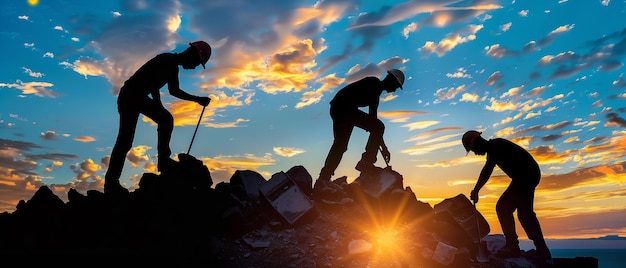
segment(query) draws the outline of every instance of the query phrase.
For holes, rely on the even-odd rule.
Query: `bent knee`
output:
[[[159,118],[158,122],[156,122],[158,125],[159,130],[166,130],[173,129],[174,121],[174,119],[172,115],[170,114],[166,115],[162,116],[164,117]]]
[[[380,134],[384,133],[385,129],[385,125],[384,124],[380,119],[377,119],[373,121],[371,130],[369,131],[372,133],[380,133]]]
[[[513,213],[513,210],[514,212],[516,208],[511,204],[509,204],[505,202],[497,202],[496,206],[495,210],[496,209],[497,214],[503,214]]]
[[[165,116],[164,116],[163,120],[164,122],[163,123],[167,125],[173,125],[174,119],[172,114],[170,113],[169,113]]]

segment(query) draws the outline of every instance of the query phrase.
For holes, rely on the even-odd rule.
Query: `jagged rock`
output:
[[[76,190],[72,188],[72,189],[69,190],[67,194],[68,198],[68,203],[80,203],[87,198],[86,197],[86,196],[80,193]]]
[[[372,249],[372,244],[362,239],[357,239],[359,240],[353,240],[349,242],[348,247],[348,254],[352,255],[353,254],[358,254],[370,252]]]
[[[187,183],[189,187],[199,188],[203,188],[205,189],[213,185],[213,182],[208,168],[204,165],[202,161],[189,154],[182,153],[177,155],[180,162],[180,167],[179,169],[181,177]]]
[[[312,186],[313,184],[312,177],[308,171],[302,166],[298,165],[291,168],[285,174],[290,177],[307,196],[310,196],[312,193]]]
[[[46,186],[41,186],[34,194],[30,200],[26,201],[22,200],[18,203],[16,212],[19,214],[32,214],[30,215],[53,213],[57,213],[63,208],[64,202],[57,196]]]
[[[240,198],[243,200],[249,201],[253,203],[258,203],[261,199],[260,190],[260,186],[264,184],[267,181],[258,172],[250,170],[236,170],[229,180],[231,185],[239,187],[244,191],[240,193]]]

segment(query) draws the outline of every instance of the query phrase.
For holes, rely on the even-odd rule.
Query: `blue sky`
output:
[[[65,201],[70,187],[84,194],[91,189],[102,190],[103,178],[118,129],[116,95],[124,81],[144,62],[162,52],[182,52],[194,40],[206,40],[214,50],[205,70],[180,70],[181,88],[192,94],[212,97],[212,101],[204,113],[190,152],[208,166],[214,182],[228,181],[235,170],[255,170],[268,179],[273,174],[301,164],[316,179],[332,141],[332,133],[328,102],[342,86],[366,76],[384,77],[386,69],[401,68],[407,77],[403,90],[381,96],[379,115],[386,125],[385,140],[392,154],[390,166],[403,175],[405,187],[409,185],[419,199],[432,205],[461,193],[469,195],[485,158],[465,153],[460,140],[465,130],[482,130],[485,138],[505,137],[528,149],[539,162],[544,176],[537,190],[535,208],[548,238],[626,235],[626,90],[624,71],[626,44],[625,1],[350,1],[212,1],[126,1],[9,1],[1,9],[0,36],[4,50],[0,76],[0,211],[13,211],[19,200],[28,200],[41,185],[48,185]],[[135,190],[143,172],[155,172],[156,127],[149,119],[141,117],[121,180],[127,188]],[[187,151],[202,109],[198,104],[172,98],[164,87],[161,97],[176,119],[171,145],[174,155]],[[483,189],[478,209],[487,217],[494,233],[501,232],[493,206],[510,180],[498,170]],[[367,133],[355,127],[348,149],[334,177],[359,175],[354,167],[364,149]]]

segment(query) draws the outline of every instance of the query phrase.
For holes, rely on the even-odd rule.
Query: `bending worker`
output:
[[[473,130],[465,132],[461,140],[467,152],[472,151],[477,155],[486,155],[486,160],[475,186],[470,195],[470,199],[476,204],[479,200],[479,191],[488,181],[496,165],[512,180],[497,202],[496,211],[506,242],[505,246],[496,253],[500,256],[505,258],[521,256],[518,238],[516,231],[513,213],[517,210],[518,218],[529,239],[533,241],[538,256],[541,260],[552,263],[552,258],[543,236],[539,221],[533,208],[535,189],[541,179],[541,174],[539,166],[530,153],[520,146],[508,140],[501,138],[486,140],[481,136],[481,132]]]

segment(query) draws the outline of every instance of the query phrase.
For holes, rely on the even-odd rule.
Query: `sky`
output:
[[[403,90],[381,94],[379,117],[386,125],[384,138],[391,153],[390,166],[402,175],[405,188],[409,186],[419,200],[433,205],[459,194],[470,194],[486,158],[465,152],[460,139],[466,130],[481,130],[485,139],[506,138],[527,149],[539,163],[543,175],[535,196],[535,208],[546,238],[582,238],[612,235],[626,236],[626,66],[626,0],[559,1],[433,0],[428,1],[282,0],[178,1],[174,0],[78,1],[5,1],[1,10],[0,39],[4,51],[0,75],[0,212],[13,212],[19,200],[29,200],[38,188],[46,184],[65,202],[70,188],[84,194],[89,190],[102,190],[111,150],[116,138],[118,126],[116,96],[125,80],[147,60],[163,52],[182,52],[192,41],[205,40],[214,49],[206,69],[180,70],[180,87],[189,93],[213,99],[202,114],[202,106],[169,96],[166,88],[161,89],[162,100],[176,120],[171,145],[174,159],[178,153],[189,153],[201,160],[210,170],[214,184],[228,180],[236,170],[255,170],[268,180],[274,174],[301,164],[316,180],[333,140],[328,103],[341,87],[369,75],[383,79],[388,69],[399,68],[407,75]],[[142,174],[156,172],[156,124],[141,115],[132,148],[127,157],[121,181],[131,191],[137,188]],[[502,233],[495,213],[495,203],[510,181],[498,168],[481,192],[477,208],[489,221],[492,233]],[[355,127],[348,148],[333,179],[346,175],[351,182],[360,174],[354,168],[364,150],[368,133]],[[525,235],[518,223],[518,233],[522,239]],[[386,166],[379,155],[378,166]]]

